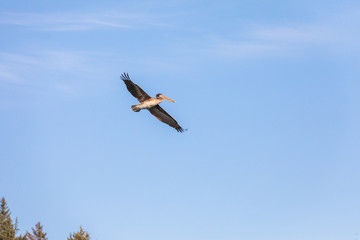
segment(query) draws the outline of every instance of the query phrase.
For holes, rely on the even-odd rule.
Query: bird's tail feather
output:
[[[139,112],[141,110],[137,105],[133,105],[132,107],[131,105],[132,110],[135,112]]]

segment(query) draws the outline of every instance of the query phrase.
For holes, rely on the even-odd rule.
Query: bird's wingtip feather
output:
[[[182,133],[188,130],[189,129],[184,129],[181,127],[175,129],[177,130],[177,131],[181,133]]]
[[[123,72],[125,73],[121,74],[120,78],[125,81],[126,80],[131,80],[128,74],[128,73]]]

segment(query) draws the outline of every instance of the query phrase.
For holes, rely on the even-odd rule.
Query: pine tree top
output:
[[[68,240],[89,240],[90,238],[89,233],[83,230],[83,229],[80,225],[80,231],[75,233],[75,232],[72,234],[69,235],[71,236],[66,239]]]
[[[7,203],[4,197],[2,197],[1,202],[1,209],[0,216],[3,217],[1,216],[6,216],[11,214],[9,209],[7,205]]]
[[[11,240],[15,239],[16,231],[18,230],[17,227],[17,220],[15,221],[15,225],[13,222],[10,215],[11,215],[10,209],[8,207],[6,201],[4,197],[2,197],[0,205],[0,239],[3,240]]]
[[[39,221],[35,226],[35,228],[32,228],[33,234],[31,234],[27,232],[26,236],[31,240],[47,240],[49,239],[45,236],[48,234],[43,231],[43,227],[40,223]]]

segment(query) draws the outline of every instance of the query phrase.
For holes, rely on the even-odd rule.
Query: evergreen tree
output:
[[[36,229],[32,228],[33,234],[28,233],[24,236],[27,237],[29,238],[27,239],[34,240],[47,240],[48,238],[46,237],[47,233],[43,232],[43,227],[40,223],[39,221],[35,226],[35,228]]]
[[[80,231],[75,233],[75,232],[72,234],[69,235],[71,236],[66,239],[68,240],[89,240],[90,238],[89,233],[83,230],[83,229],[80,225]]]
[[[10,209],[8,207],[4,197],[2,197],[0,207],[0,240],[15,240],[16,231],[18,230],[17,227],[17,220],[15,221],[15,225],[13,222],[10,215],[11,215]]]
[[[23,236],[21,235],[15,238],[17,240],[30,240],[28,236],[28,233]]]

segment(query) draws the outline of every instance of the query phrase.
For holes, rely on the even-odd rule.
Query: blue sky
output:
[[[0,1],[0,165],[0,194],[7,199],[13,217],[18,217],[22,234],[41,221],[51,240],[64,239],[82,225],[94,239],[163,240],[261,240],[333,240],[356,239],[360,230],[360,129],[359,124],[360,80],[360,4],[356,1],[179,1],[148,0],[138,1]],[[137,102],[128,92],[119,77],[122,72],[128,72],[131,78],[152,96],[161,92],[178,102],[161,104],[187,131],[181,135],[146,112],[134,113],[129,107]]]

